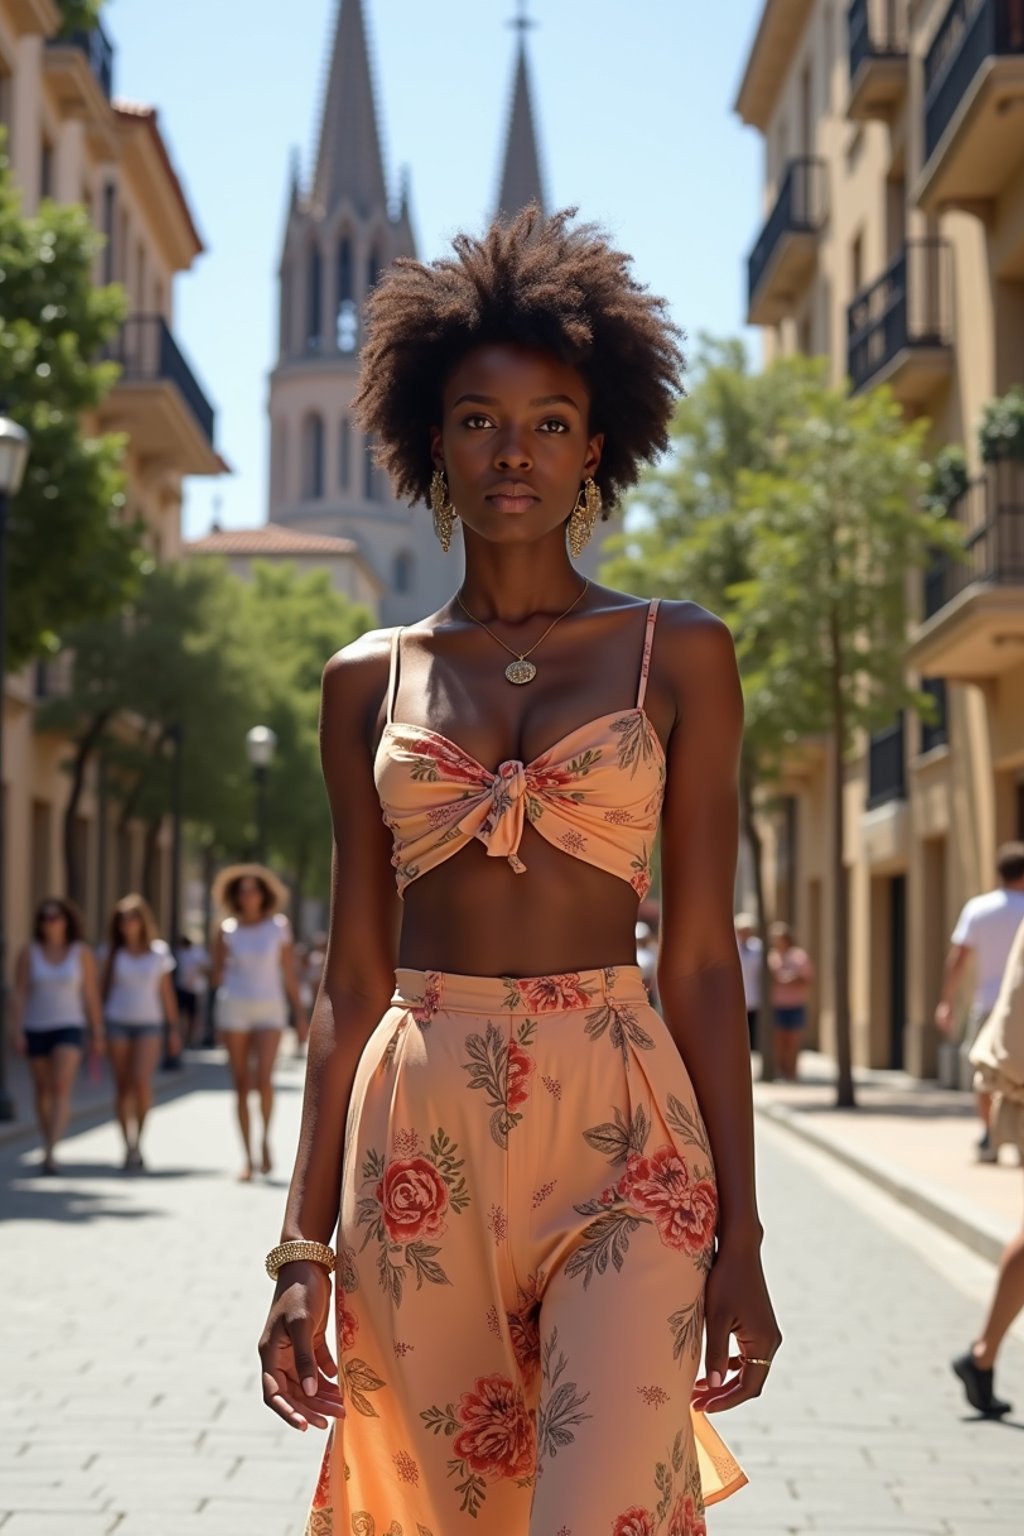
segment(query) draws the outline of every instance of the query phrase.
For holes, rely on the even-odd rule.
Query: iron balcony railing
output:
[[[924,588],[924,618],[931,618],[969,586],[976,583],[995,585],[1024,584],[1024,462],[1005,458],[988,466],[982,475],[970,483],[961,497],[952,505],[949,515],[960,525],[964,538],[963,556],[938,556],[926,573]]]
[[[924,754],[948,742],[947,686],[944,678],[926,678],[921,681],[920,688],[932,701],[934,711],[933,718],[929,720],[922,718],[920,734],[920,752]]]
[[[853,0],[847,14],[850,80],[854,81],[861,66],[868,60],[879,58],[899,58],[908,54],[907,0]]]
[[[1024,54],[1024,7],[1019,0],[952,0],[925,58],[924,72],[925,160],[932,155],[976,76],[988,57]]]
[[[800,157],[789,162],[776,202],[748,259],[748,297],[751,303],[782,238],[791,233],[815,233],[820,230],[826,216],[826,170],[824,160],[812,157]]]
[[[906,797],[905,754],[905,719],[902,712],[892,726],[872,734],[869,741],[868,764],[868,806],[870,808]]]
[[[113,87],[114,48],[102,26],[98,21],[93,28],[76,28],[61,34],[50,40],[50,46],[68,46],[76,48],[85,54],[93,74],[108,100],[112,97]]]
[[[951,253],[947,242],[936,237],[907,241],[881,277],[859,293],[847,309],[848,371],[854,391],[863,387],[907,347],[945,347],[951,344]]]
[[[161,315],[136,315],[125,321],[115,341],[106,349],[105,356],[120,363],[124,380],[165,380],[175,385],[211,446],[214,441],[215,412]]]

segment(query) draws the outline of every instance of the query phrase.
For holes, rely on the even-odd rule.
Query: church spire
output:
[[[526,15],[526,0],[520,0],[518,16],[511,24],[518,33],[517,55],[512,103],[497,212],[512,216],[532,201],[536,201],[544,211],[545,205],[532,106],[526,50],[526,31],[535,24]]]
[[[363,11],[362,0],[339,0],[333,51],[324,106],[318,155],[313,185],[313,199],[322,209],[331,210],[343,198],[348,198],[361,213],[368,214],[387,206],[386,184],[378,130]]]

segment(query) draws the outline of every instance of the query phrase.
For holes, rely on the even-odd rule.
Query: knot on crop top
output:
[[[510,759],[491,772],[450,739],[427,728],[392,721],[400,630],[393,636],[387,719],[375,762],[375,778],[384,818],[395,839],[392,859],[399,891],[455,853],[474,837],[484,843],[489,856],[505,858],[516,875],[526,872],[519,850],[527,821],[551,845],[629,882],[642,899],[650,887],[652,851],[662,803],[666,769],[662,746],[643,708],[658,604],[649,607],[636,706],[591,720],[565,736],[531,763]]]

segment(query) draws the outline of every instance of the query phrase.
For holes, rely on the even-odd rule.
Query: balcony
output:
[[[847,367],[853,391],[887,383],[901,404],[920,406],[950,377],[952,366],[951,337],[951,253],[946,241],[931,238],[906,242],[882,276],[856,296],[847,311],[848,347]]]
[[[908,664],[923,675],[976,681],[996,676],[1024,661],[1024,462],[1005,460],[988,466],[952,507],[950,514],[961,527],[964,537],[964,557],[941,557],[926,572],[924,586],[924,620],[908,647]]]
[[[998,197],[1024,160],[1024,7],[1019,0],[952,0],[924,62],[924,168],[914,192],[917,202],[930,213],[945,207],[976,207]]]
[[[69,115],[102,122],[108,118],[113,89],[114,48],[102,27],[98,22],[93,29],[76,29],[48,40],[44,56],[47,77],[58,97],[62,110]]]
[[[143,456],[160,459],[183,474],[213,475],[225,468],[214,446],[215,412],[161,315],[139,315],[126,321],[116,339],[103,354],[121,365],[121,376],[100,409],[105,429],[128,432],[133,448]]]
[[[826,218],[826,170],[823,160],[805,157],[790,161],[776,202],[748,259],[748,324],[773,325],[790,313],[815,266],[819,235]]]
[[[906,93],[908,76],[908,33],[906,0],[853,0],[847,14],[850,90],[847,106],[847,116],[856,121],[890,120],[900,108]]]
[[[869,810],[896,800],[906,799],[905,752],[905,721],[902,712],[893,725],[870,736],[868,751],[868,773],[867,802]]]

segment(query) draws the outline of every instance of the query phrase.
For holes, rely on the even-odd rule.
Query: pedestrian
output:
[[[758,1016],[760,1008],[763,955],[762,941],[755,931],[755,921],[749,913],[741,912],[735,916],[734,924],[742,972],[750,1049],[754,1050],[757,1045]]]
[[[193,1049],[203,1043],[205,1025],[204,1004],[207,991],[210,959],[207,949],[188,932],[179,935],[174,955],[176,992],[184,1044]]]
[[[742,706],[733,646],[725,625],[691,603],[642,600],[586,581],[573,566],[599,514],[663,447],[680,385],[677,332],[599,231],[530,208],[432,265],[403,260],[376,284],[366,307],[358,417],[401,494],[431,501],[442,550],[460,524],[466,575],[450,603],[411,627],[364,635],[325,668],[320,733],[335,838],[327,969],[314,1012],[299,1146],[280,1245],[266,1259],[277,1288],[260,1346],[265,1403],[298,1430],[348,1415],[328,1443],[307,1532],[343,1536],[358,1527],[450,1534],[472,1520],[503,1536],[655,1530],[704,1533],[703,1500],[723,1497],[745,1479],[705,1416],[760,1393],[780,1338],[762,1273],[755,1199],[750,1070],[732,914]],[[660,1015],[649,1005],[637,964],[635,922],[650,885],[662,803]],[[340,1383],[327,1345],[328,1318],[336,1322]],[[706,1375],[696,1379],[706,1316]]]
[[[102,995],[109,1053],[115,1084],[115,1111],[125,1142],[124,1169],[140,1171],[145,1167],[141,1149],[142,1131],[153,1100],[153,1079],[162,1050],[165,1027],[167,1031],[169,1055],[176,1055],[180,1048],[178,1005],[172,978],[176,964],[167,943],[158,937],[155,916],[143,896],[133,892],[117,902],[110,917],[108,942],[102,958]]]
[[[968,1055],[976,1070],[974,1087],[990,1101],[990,1140],[995,1153],[1004,1142],[1016,1148],[1019,1158],[1024,1158],[1024,922],[1020,923],[1013,941],[997,998]],[[1024,1308],[1024,1230],[1008,1243],[1001,1256],[996,1286],[981,1333],[967,1352],[953,1362],[953,1369],[962,1382],[969,1404],[985,1416],[998,1417],[1011,1411],[1011,1405],[997,1397],[994,1386],[994,1374],[998,1353],[1007,1332]]]
[[[1024,842],[1009,842],[998,849],[996,857],[998,884],[994,889],[966,901],[951,937],[951,946],[947,956],[940,1000],[935,1011],[935,1025],[940,1032],[952,1038],[954,1005],[972,960],[974,965],[973,992],[961,1043],[961,1053],[967,1057],[998,995],[1011,944],[1024,917]],[[983,1128],[976,1146],[977,1160],[986,1163],[998,1161],[989,1130],[990,1097],[983,1091],[975,1094],[976,1109]]]
[[[806,951],[796,944],[790,925],[778,920],[770,925],[768,965],[771,981],[770,997],[774,1015],[776,1062],[781,1078],[787,1081],[797,1081],[799,1050],[807,1019],[807,1006],[814,977],[814,967]]]
[[[33,1086],[37,1119],[43,1140],[42,1172],[51,1175],[59,1172],[55,1151],[68,1123],[73,1086],[87,1042],[98,1055],[104,1048],[103,1024],[93,955],[83,940],[83,922],[75,904],[64,897],[48,897],[39,904],[33,924],[33,939],[17,956],[13,997],[13,1045],[17,1053],[28,1057]]]
[[[304,1040],[309,1027],[298,989],[291,924],[282,910],[286,900],[285,887],[270,870],[259,864],[241,864],[223,870],[214,885],[213,900],[228,914],[216,930],[212,945],[211,984],[216,993],[215,1010],[218,1031],[227,1052],[237,1099],[237,1115],[243,1142],[245,1160],[240,1178],[248,1183],[254,1172],[249,1097],[253,1086],[258,1091],[262,1122],[260,1169],[266,1175],[272,1171],[270,1132],[274,1098],[273,1069],[291,1003],[299,1039]]]

